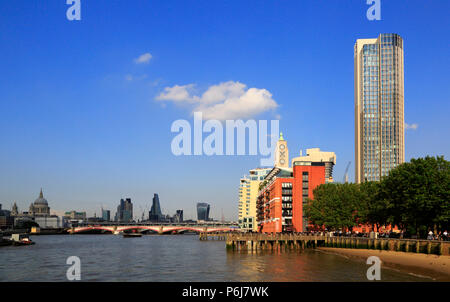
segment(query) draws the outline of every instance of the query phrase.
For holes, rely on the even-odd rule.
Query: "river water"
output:
[[[196,235],[149,235],[138,238],[125,238],[115,235],[43,235],[30,237],[36,244],[32,246],[9,246],[0,248],[0,281],[67,281],[66,272],[70,265],[65,264],[69,256],[78,256],[81,261],[81,281],[367,281],[366,272],[369,266],[362,260],[348,259],[344,257],[311,250],[299,252],[278,252],[259,254],[232,252],[226,250],[224,241],[199,241]],[[382,281],[429,281],[430,279],[382,267],[381,274]]]

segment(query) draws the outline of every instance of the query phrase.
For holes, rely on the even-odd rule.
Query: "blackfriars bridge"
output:
[[[176,225],[172,224],[168,225],[164,224],[131,224],[123,225],[94,224],[90,225],[82,225],[68,229],[68,233],[74,234],[93,233],[106,233],[117,234],[134,232],[143,233],[172,234],[178,234],[187,232],[204,233],[217,233],[232,232],[237,230],[236,226],[232,224],[182,224]]]

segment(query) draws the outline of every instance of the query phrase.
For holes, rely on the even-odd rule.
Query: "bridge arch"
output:
[[[189,231],[192,232],[201,233],[205,232],[209,233],[216,232],[231,232],[236,230],[229,227],[218,227],[196,226],[181,226],[159,225],[94,225],[92,226],[84,226],[76,227],[68,231],[71,233],[86,233],[98,231],[102,231],[110,233],[117,234],[123,232],[135,231],[142,232],[152,232],[162,234],[166,234],[175,232],[177,233]]]

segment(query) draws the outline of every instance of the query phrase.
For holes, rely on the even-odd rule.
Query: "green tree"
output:
[[[448,228],[450,216],[449,201],[450,203],[450,162],[446,161],[443,157],[428,157],[413,159],[408,163],[402,164],[390,171],[389,175],[382,180],[381,184],[380,197],[387,200],[389,204],[388,209],[393,223],[404,229],[409,230],[419,236],[424,237],[429,229],[443,230]]]
[[[29,220],[24,220],[26,221],[21,221],[17,224],[15,228],[20,229],[31,229],[33,227],[39,227],[39,224],[33,221]]]
[[[391,206],[389,200],[385,196],[381,194],[381,182],[369,181],[371,182],[365,182],[360,184],[360,189],[361,189],[366,206],[366,216],[360,221],[374,226],[378,231],[381,226],[386,226],[391,224],[392,220],[390,212]]]
[[[390,171],[389,175],[383,178],[381,182],[365,182],[361,184],[324,184],[314,188],[314,200],[309,200],[305,208],[305,213],[310,221],[319,226],[324,226],[331,230],[346,228],[351,230],[355,226],[363,224],[371,224],[379,229],[381,226],[394,225],[410,233],[418,236],[425,237],[428,230],[444,231],[449,229],[450,211],[450,163],[442,157],[428,157],[413,159],[408,163],[402,164]]]
[[[305,213],[311,223],[320,226],[325,226],[328,230],[347,229],[353,230],[351,229],[363,221],[367,215],[367,208],[361,190],[357,184],[338,184],[321,184],[313,190],[314,199],[308,199],[308,203],[305,207]]]
[[[305,213],[309,221],[314,224],[318,226],[324,226],[331,230],[336,230],[339,226],[336,216],[335,210],[339,201],[338,199],[336,186],[333,184],[324,184],[316,187],[313,192],[314,195],[314,199],[307,199],[308,204],[304,206]]]

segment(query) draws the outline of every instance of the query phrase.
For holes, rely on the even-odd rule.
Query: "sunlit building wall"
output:
[[[249,175],[246,176],[240,179],[239,194],[239,202],[238,207],[239,211],[238,218],[238,222],[241,229],[247,231],[257,231],[256,212],[257,211],[256,204],[259,188],[260,183],[264,180],[265,176],[271,171],[271,168],[257,168],[249,171]]]
[[[404,128],[404,75],[403,40],[398,34],[381,34],[377,39],[357,39],[354,48],[354,62],[355,114],[355,181],[359,183],[365,181],[376,181],[388,174],[390,170],[404,162],[405,147]]]

